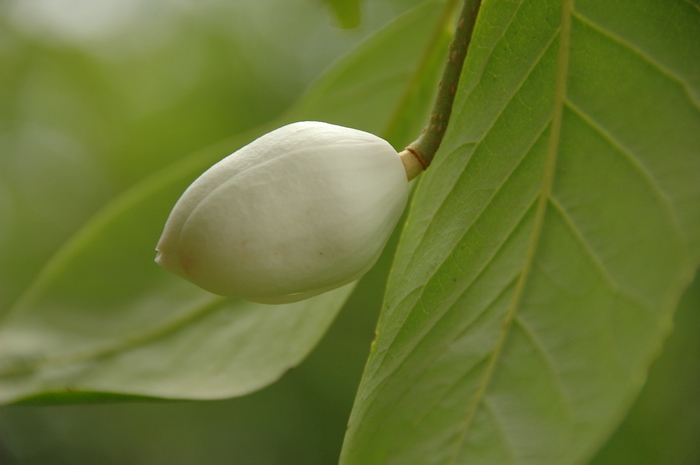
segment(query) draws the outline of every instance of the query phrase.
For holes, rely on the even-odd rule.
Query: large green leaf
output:
[[[696,269],[700,251],[700,8],[690,1],[527,0],[520,2],[484,1],[444,145],[416,191],[391,274],[378,334],[358,393],[340,463],[348,465],[399,464],[571,464],[585,462],[618,422],[645,381],[647,369],[670,328],[673,310]]]
[[[174,398],[209,399],[242,395],[271,383],[299,361],[314,347],[344,303],[352,285],[303,302],[281,306],[270,306],[216,297],[164,271],[153,263],[153,248],[168,212],[185,185],[212,162],[258,135],[262,128],[202,151],[185,161],[145,180],[105,207],[61,247],[2,320],[0,331],[0,403],[39,398],[54,401],[73,401],[87,399],[90,392]],[[336,112],[337,117],[356,121],[371,113],[374,119],[362,128],[378,132],[397,106],[416,72],[431,80],[435,75],[420,69],[421,52],[431,40],[442,2],[427,2],[387,26],[337,66],[308,95],[320,104],[307,103],[292,113],[295,119],[319,119],[326,96],[341,94],[351,85],[353,92],[380,91],[381,98],[366,102],[361,113],[349,105]],[[374,65],[378,59],[387,66],[373,70],[379,81],[348,80],[334,70],[339,68],[361,76],[365,69]],[[414,118],[422,120],[429,104],[426,100]]]

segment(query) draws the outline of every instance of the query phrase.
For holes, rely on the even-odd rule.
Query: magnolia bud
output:
[[[264,303],[282,303],[298,301],[333,289],[358,279],[375,263],[404,209],[408,192],[407,176],[397,152],[385,140],[363,131],[317,122],[299,122],[282,127],[263,136],[212,166],[191,185],[177,202],[167,221],[158,245],[156,261],[170,271],[215,294],[238,297]]]

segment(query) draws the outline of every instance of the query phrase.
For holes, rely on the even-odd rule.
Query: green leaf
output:
[[[572,464],[585,462],[618,424],[644,382],[648,367],[670,329],[673,312],[700,259],[700,182],[700,11],[695,4],[684,0],[610,2],[602,0],[549,2],[533,0],[521,2],[484,2],[458,92],[454,115],[440,153],[418,186],[392,270],[377,337],[358,392],[340,462],[347,465],[400,464]]]
[[[302,302],[280,306],[270,306],[216,297],[162,270],[153,263],[155,245],[169,210],[186,185],[210,164],[262,133],[262,127],[206,149],[138,184],[102,209],[70,238],[48,262],[3,319],[0,329],[0,403],[24,400],[67,402],[98,399],[112,400],[119,395],[198,399],[209,399],[242,395],[270,384],[303,359],[323,335],[352,289],[352,285]],[[387,26],[329,72],[308,95],[317,97],[318,106],[308,102],[291,113],[295,119],[311,119],[323,114],[324,96],[341,95],[351,86],[353,92],[379,91],[383,98],[365,102],[361,112],[351,105],[334,112],[338,119],[359,120],[370,113],[375,119],[361,127],[377,133],[399,103],[406,86],[418,84],[411,76],[419,71],[420,51],[427,45],[440,11],[437,2],[427,2]],[[381,82],[359,78],[379,59],[389,67],[376,70]],[[356,73],[354,80],[341,79],[337,68]],[[414,117],[422,120],[429,102]],[[286,123],[288,118],[269,128]]]

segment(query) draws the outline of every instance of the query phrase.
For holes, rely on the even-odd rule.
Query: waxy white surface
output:
[[[293,302],[322,293],[358,279],[376,262],[405,206],[408,192],[406,173],[398,155],[389,143],[378,137],[362,131],[318,122],[301,122],[288,125],[266,134],[211,167],[186,190],[173,209],[157,247],[157,262],[169,270],[213,293],[267,303]]]

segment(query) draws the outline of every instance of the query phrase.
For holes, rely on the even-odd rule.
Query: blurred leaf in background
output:
[[[269,306],[213,296],[153,265],[153,238],[158,237],[169,209],[187,184],[209,165],[264,131],[259,127],[202,150],[147,177],[114,198],[78,229],[46,262],[5,314],[0,331],[0,402],[10,402],[39,396],[57,401],[73,400],[84,391],[172,398],[213,399],[246,394],[275,380],[288,368],[297,364],[317,342],[347,297],[351,287],[285,306]],[[408,127],[420,128],[429,107],[430,93],[418,92],[414,98],[406,86],[422,85],[421,77],[434,89],[438,67],[426,67],[425,50],[433,51],[434,37],[447,39],[444,24],[453,8],[443,9],[441,2],[431,1],[397,17],[325,72],[294,108],[267,128],[293,120],[319,119],[380,133],[400,107],[410,105],[415,120]],[[446,47],[436,47],[442,56]]]
[[[0,81],[0,211],[8,217],[0,230],[0,280],[0,306],[5,309],[20,293],[50,254],[84,221],[105,202],[150,173],[158,171],[198,149],[271,120],[290,107],[323,69],[413,2],[383,2],[357,31],[335,30],[327,12],[313,0],[286,5],[284,14],[278,14],[280,1],[235,2],[213,1],[102,2],[33,0],[4,2],[0,7],[1,60]]]
[[[361,0],[323,0],[330,7],[336,18],[338,25],[344,28],[353,28],[358,27],[361,21]]]

